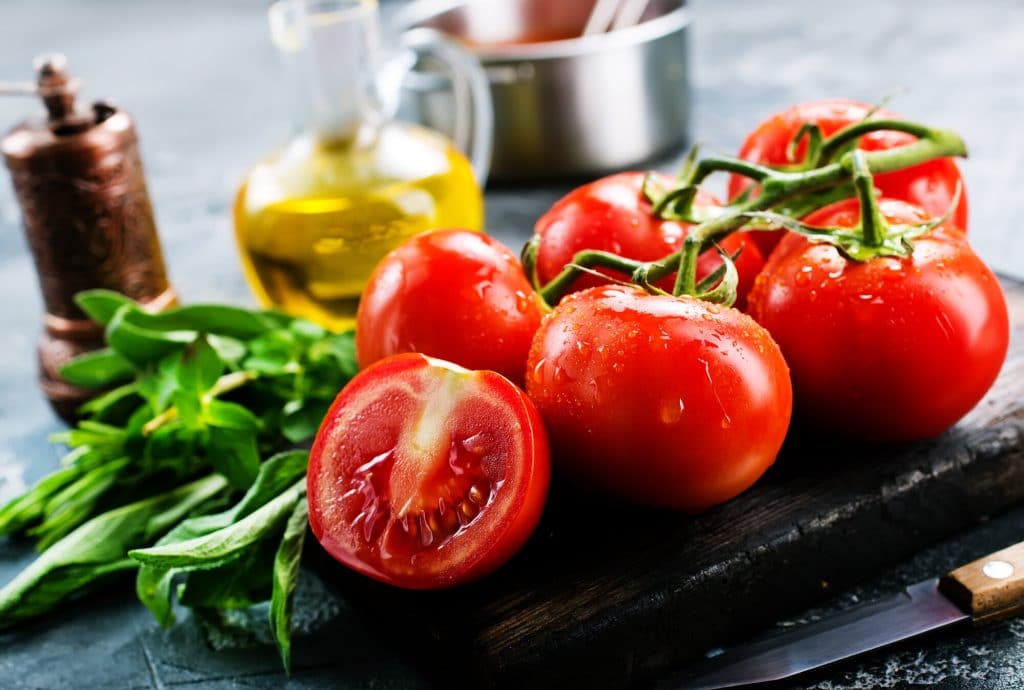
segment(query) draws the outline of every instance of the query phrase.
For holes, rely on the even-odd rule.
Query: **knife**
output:
[[[954,570],[944,577],[919,582],[887,598],[855,607],[820,621],[765,635],[750,642],[730,649],[697,665],[682,678],[661,686],[665,690],[714,690],[752,686],[779,681],[934,630],[969,621],[975,624],[987,623],[1024,611],[1024,541]]]

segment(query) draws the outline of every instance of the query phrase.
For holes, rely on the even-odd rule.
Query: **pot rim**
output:
[[[514,61],[540,61],[593,55],[615,48],[633,47],[654,41],[682,30],[692,22],[687,0],[668,0],[677,6],[669,12],[649,21],[642,22],[627,28],[594,35],[537,43],[511,44],[487,47],[464,47],[467,51],[477,57],[485,65]],[[396,14],[394,24],[399,33],[414,28],[442,14],[467,5],[472,0],[415,0]]]

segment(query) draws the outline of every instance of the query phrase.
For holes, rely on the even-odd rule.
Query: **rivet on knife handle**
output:
[[[947,597],[971,615],[974,623],[983,623],[992,621],[1024,611],[1024,542],[996,552],[955,570],[940,580],[940,589]]]

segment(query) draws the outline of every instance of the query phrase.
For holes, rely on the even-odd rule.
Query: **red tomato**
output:
[[[642,194],[643,172],[627,172],[609,176],[578,188],[557,202],[535,225],[535,235],[540,237],[537,261],[538,276],[544,284],[556,277],[577,252],[587,249],[607,251],[636,261],[654,261],[680,249],[692,225],[657,218],[652,213],[652,206]],[[730,254],[743,249],[736,263],[740,278],[736,307],[741,309],[745,306],[747,293],[764,263],[764,257],[756,245],[740,233],[722,240],[721,247]],[[703,278],[721,265],[721,258],[713,248],[701,256],[698,265],[698,278]],[[594,276],[581,276],[574,284],[575,291],[607,283]],[[696,197],[696,204],[702,206],[720,206],[715,197],[701,190]],[[671,291],[675,281],[674,274],[658,284],[664,290]],[[605,273],[622,280],[628,277],[605,269]],[[672,181],[666,178],[664,183],[670,186]]]
[[[765,330],[741,312],[688,297],[654,296],[631,286],[607,285],[568,295],[545,319],[534,340],[527,368],[527,390],[546,422],[561,471],[585,484],[641,504],[697,512],[729,499],[751,486],[773,462],[786,435],[793,399],[787,369],[779,348]]]
[[[550,475],[548,441],[535,407],[520,389],[493,371],[472,371],[416,353],[386,359],[362,371],[339,394],[321,425],[311,452],[308,476],[309,523],[320,544],[340,563],[378,580],[410,589],[444,588],[475,580],[497,569],[521,548],[538,523],[546,497]]]
[[[496,371],[521,384],[530,340],[539,325],[544,307],[526,278],[516,256],[496,240],[470,230],[439,230],[413,237],[388,254],[375,269],[362,296],[357,314],[356,345],[358,363],[363,367],[388,356],[408,352],[418,352],[447,360],[471,369],[487,369]]]
[[[751,314],[770,331],[782,349],[791,368],[798,411],[821,428],[868,440],[910,440],[936,436],[951,426],[981,399],[997,376],[1007,350],[1009,328],[1006,304],[996,277],[971,250],[963,234],[953,228],[942,226],[915,240],[911,258],[879,257],[860,263],[845,259],[836,248],[789,233],[773,253],[750,296]],[[851,199],[820,210],[806,220],[813,225],[853,227],[859,220],[858,201]],[[920,223],[928,220],[924,211],[900,201],[882,200],[880,209],[891,223]]]
[[[865,118],[872,106],[847,99],[827,99],[795,105],[763,121],[748,135],[738,154],[739,158],[770,166],[782,166],[802,161],[806,155],[806,139],[796,150],[795,161],[787,158],[787,148],[801,127],[808,122],[816,122],[825,137]],[[921,207],[932,217],[941,217],[950,209],[958,182],[963,184],[959,169],[952,157],[930,161],[908,168],[876,176],[875,185],[885,197],[903,200]],[[866,134],[860,141],[860,149],[870,151],[903,147],[917,139],[912,135],[894,131],[879,131]],[[785,233],[753,232],[755,240],[767,256]],[[952,218],[952,224],[966,232],[968,220],[968,208],[965,187],[960,202]],[[729,183],[729,194],[732,199],[753,183],[750,179],[739,175],[731,175]],[[901,117],[883,108],[876,116],[885,118]]]

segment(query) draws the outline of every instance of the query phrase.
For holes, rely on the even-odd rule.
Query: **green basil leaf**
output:
[[[238,307],[226,305],[201,304],[185,306],[150,315],[145,320],[147,327],[159,330],[190,330],[226,336],[242,340],[249,340],[283,326],[278,316],[271,313],[250,310]]]
[[[41,520],[44,514],[46,504],[50,498],[72,483],[83,474],[84,470],[76,466],[68,466],[47,475],[33,486],[29,491],[0,508],[0,534],[9,535],[22,533],[25,529]]]
[[[132,377],[134,370],[130,362],[112,349],[105,348],[78,356],[60,367],[60,374],[72,384],[86,388],[98,388],[126,381]]]
[[[130,464],[130,458],[123,457],[91,469],[74,482],[57,493],[48,500],[44,509],[45,519],[38,525],[28,531],[29,535],[38,538],[37,550],[44,551],[81,524],[92,515],[97,504],[116,482],[121,471]]]
[[[358,371],[353,330],[338,334],[332,334],[311,346],[309,352],[309,359],[313,362],[318,362],[328,358],[333,359],[335,366],[346,379],[353,377]]]
[[[257,477],[260,465],[260,457],[255,433],[250,431],[219,427],[209,427],[209,439],[207,449],[207,456],[211,465],[216,471],[225,476],[234,487],[240,489],[248,489]]]
[[[158,546],[177,543],[201,537],[222,529],[246,517],[292,485],[303,477],[308,463],[308,453],[304,451],[290,451],[274,455],[262,464],[256,480],[235,507],[219,513],[189,518],[176,526],[158,542]],[[171,604],[171,588],[174,578],[185,570],[177,568],[163,568],[151,565],[142,565],[139,570],[136,583],[136,591],[140,600],[147,606],[161,625],[169,625],[175,620]]]
[[[306,534],[308,521],[308,503],[304,500],[298,500],[288,521],[274,559],[272,594],[269,620],[287,674],[291,672],[291,625],[295,590],[298,582],[303,545]]]
[[[304,319],[296,319],[291,322],[288,328],[290,332],[294,334],[303,345],[307,346],[323,339],[329,332],[319,325]]]
[[[179,387],[186,390],[204,393],[210,390],[217,382],[224,370],[225,366],[216,351],[206,340],[205,336],[200,336],[194,343],[185,349],[177,370],[176,379]]]
[[[50,436],[50,441],[63,443],[73,448],[81,447],[104,448],[118,449],[122,447],[127,437],[127,433],[123,428],[104,424],[89,420],[84,420],[79,423],[79,427],[55,433]]]
[[[200,394],[194,390],[179,388],[174,390],[171,396],[171,400],[177,411],[180,422],[188,429],[199,429],[203,428],[204,424],[202,417],[202,402],[200,398]]]
[[[233,429],[243,431],[257,431],[260,427],[260,421],[250,410],[243,406],[235,403],[213,399],[207,405],[205,413],[205,420],[208,425],[228,429]]]
[[[225,525],[243,518],[247,516],[290,487],[298,480],[304,478],[308,464],[309,453],[303,449],[278,453],[269,458],[261,466],[256,480],[236,506],[226,513],[231,517]]]
[[[287,440],[293,443],[299,443],[307,440],[315,435],[331,403],[326,400],[306,400],[300,405],[285,412],[280,423],[281,432]]]
[[[286,331],[272,331],[248,343],[251,355],[241,362],[244,369],[272,376],[277,376],[295,373],[298,366],[297,358],[301,351],[292,335]]]
[[[5,629],[21,621],[49,611],[71,596],[79,594],[101,579],[111,574],[133,569],[138,565],[124,555],[131,549],[146,545],[183,518],[225,489],[226,481],[218,475],[212,475],[173,490],[102,514],[90,520],[53,545],[0,590],[0,629]]]
[[[245,548],[265,537],[283,524],[292,512],[297,501],[304,500],[305,490],[305,479],[301,479],[275,498],[241,520],[210,534],[181,542],[143,549],[134,549],[128,552],[130,557],[141,563],[166,568],[193,568],[216,567],[232,560]]]
[[[271,589],[276,540],[267,538],[259,541],[246,548],[233,560],[216,568],[189,570],[185,582],[178,588],[178,600],[183,606],[192,607],[234,609],[245,608],[266,600]]]
[[[221,360],[230,366],[235,367],[239,365],[241,361],[246,355],[248,351],[244,343],[240,340],[227,336],[221,336],[211,333],[207,333],[206,339],[217,353]]]
[[[154,415],[162,413],[170,406],[172,396],[177,387],[177,372],[181,362],[181,352],[176,352],[159,361],[156,367],[138,380],[139,392],[149,403]]]
[[[167,627],[174,623],[175,619],[171,603],[171,588],[175,577],[179,571],[174,569],[167,569],[144,565],[140,565],[136,578],[136,593],[138,598],[150,611],[160,626]]]
[[[128,401],[133,397],[140,394],[138,383],[128,383],[120,386],[88,401],[79,408],[80,414],[86,414],[98,419],[104,419],[114,416],[118,410],[126,406]]]
[[[102,289],[81,291],[75,295],[74,301],[91,320],[102,326],[106,326],[120,308],[127,306],[134,309],[138,309],[138,304],[122,294],[113,291]]]
[[[130,361],[139,365],[145,365],[159,360],[171,353],[179,350],[196,339],[198,333],[194,330],[158,330],[146,327],[155,316],[141,311],[133,310],[126,306],[119,309],[107,325],[105,332],[106,341],[112,349]]]

